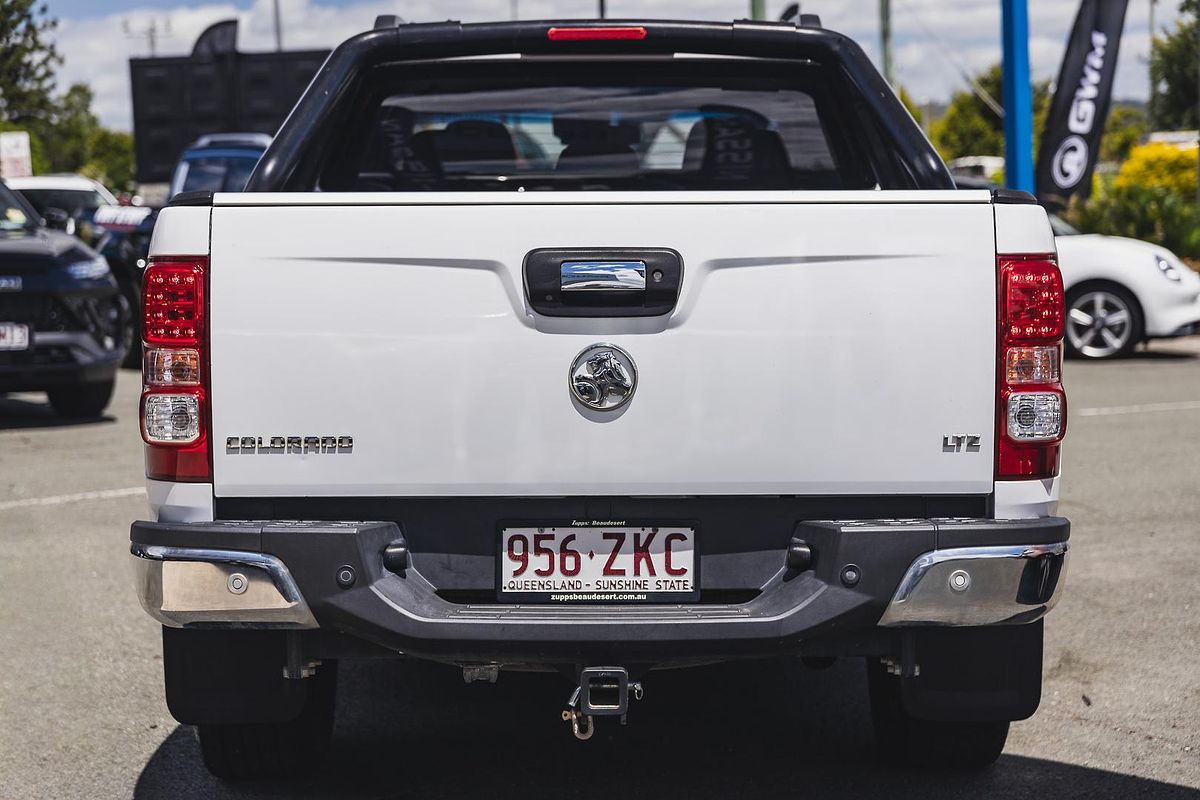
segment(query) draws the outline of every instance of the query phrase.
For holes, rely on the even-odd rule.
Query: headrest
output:
[[[438,159],[442,164],[465,161],[480,162],[513,162],[517,154],[511,134],[502,123],[487,120],[463,119],[451,122],[435,135],[435,147]],[[505,169],[511,168],[511,163],[496,164]]]
[[[769,129],[765,118],[755,112],[737,107],[712,105],[699,108],[704,115],[690,130],[685,147],[684,169],[697,171],[709,182],[719,185],[753,183],[756,188],[787,188],[790,184],[790,165],[785,146],[779,134]]]
[[[631,147],[639,143],[641,134],[639,125],[634,122],[621,122],[613,123],[606,119],[599,119],[564,116],[556,116],[553,121],[553,134],[566,146],[579,145],[598,148]]]

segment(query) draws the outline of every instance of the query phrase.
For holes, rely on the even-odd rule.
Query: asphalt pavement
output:
[[[1066,378],[1070,404],[1061,512],[1073,520],[1071,561],[1065,598],[1047,620],[1043,705],[1033,719],[1014,725],[1003,758],[981,774],[939,774],[882,768],[873,762],[862,664],[850,661],[816,672],[793,662],[738,664],[651,675],[626,728],[605,724],[590,742],[575,742],[559,717],[566,686],[551,675],[503,674],[497,684],[463,684],[459,672],[444,667],[375,662],[342,665],[334,749],[314,779],[230,787],[206,774],[191,730],[172,721],[163,702],[159,629],[140,609],[132,590],[127,524],[146,513],[137,423],[138,375],[124,371],[106,418],[67,425],[36,394],[0,398],[0,799],[20,798],[481,797],[696,798],[763,797],[964,798],[1200,798],[1200,338],[1155,345],[1132,359],[1106,364],[1068,363]]]

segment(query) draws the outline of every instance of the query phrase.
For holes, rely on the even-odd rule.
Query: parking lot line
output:
[[[1181,401],[1154,403],[1109,407],[1084,408],[1070,412],[1076,416],[1103,416],[1129,414],[1191,410],[1200,410],[1200,400]]]
[[[144,495],[146,491],[144,487],[129,487],[127,488],[103,490],[34,498],[6,501],[0,501],[0,511],[24,507],[49,506],[92,500],[99,500]]]

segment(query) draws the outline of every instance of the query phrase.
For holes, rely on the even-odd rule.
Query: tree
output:
[[[98,119],[91,111],[93,93],[87,85],[78,83],[73,85],[56,102],[56,108],[48,131],[41,134],[47,146],[51,171],[75,171],[91,159],[93,139],[100,127]]]
[[[1128,158],[1131,151],[1149,130],[1149,121],[1146,113],[1137,107],[1125,105],[1116,105],[1112,109],[1107,120],[1101,142],[1100,161],[1121,162]]]
[[[964,156],[981,155],[1003,155],[1004,148],[1003,118],[993,110],[974,92],[965,90],[955,93],[946,112],[932,127],[932,140],[944,159],[948,160]],[[1034,139],[1036,144],[1045,121],[1050,102],[1049,81],[1033,83],[1034,125]],[[976,78],[976,84],[999,103],[1002,96],[1002,67],[997,63]]]
[[[3,0],[0,4],[0,121],[12,123],[17,126],[39,130],[39,124],[48,121],[53,111],[54,72],[62,60],[49,37],[57,25],[57,20],[48,17],[45,5],[35,8],[34,0]]]
[[[898,98],[919,126],[924,124],[923,116],[923,112],[918,103],[916,102],[905,88],[901,86],[898,91]]]
[[[1135,146],[1113,180],[1097,180],[1097,191],[1086,202],[1074,197],[1067,213],[1068,220],[1082,231],[1142,239],[1159,244],[1184,257],[1200,258],[1200,227],[1194,194],[1197,178],[1197,162],[1194,152],[1159,143]]]
[[[134,188],[134,161],[133,138],[129,133],[112,131],[99,126],[93,133],[90,143],[90,158],[78,171],[119,191],[127,191]]]
[[[1151,79],[1156,88],[1150,110],[1151,120],[1155,129],[1193,129],[1198,127],[1198,64],[1200,60],[1197,38],[1197,18],[1200,13],[1200,0],[1183,0],[1180,7],[1182,14],[1175,31],[1155,39],[1150,62]]]

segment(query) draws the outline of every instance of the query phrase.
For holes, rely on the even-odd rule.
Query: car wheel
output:
[[[335,717],[336,693],[336,662],[326,661],[310,679],[310,693],[299,716],[293,720],[282,722],[238,724],[202,724],[195,726],[205,767],[215,776],[227,780],[296,777],[310,773],[319,763],[329,746]]]
[[[90,418],[99,416],[109,404],[114,390],[115,381],[111,379],[107,381],[54,388],[47,391],[50,404],[56,413],[63,417],[72,418]]]
[[[1142,324],[1141,312],[1137,302],[1127,290],[1113,285],[1098,286],[1092,285],[1073,290],[1068,294],[1066,302],[1066,329],[1065,344],[1069,354],[1086,358],[1101,359],[1121,357],[1129,354],[1141,338]]]
[[[127,369],[141,369],[143,358],[140,331],[141,327],[140,320],[140,300],[135,291],[130,291],[125,294],[125,300],[128,306],[128,318],[122,334],[122,342],[127,352],[121,366]]]
[[[878,659],[868,659],[868,680],[871,714],[877,749],[880,759],[892,765],[948,769],[980,769],[993,763],[1001,755],[1009,729],[1008,721],[933,721],[914,718],[905,710],[901,695],[901,678],[888,674]]]

